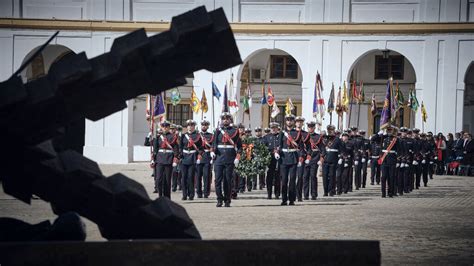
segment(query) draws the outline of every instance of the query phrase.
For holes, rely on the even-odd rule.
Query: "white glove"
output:
[[[427,162],[424,160],[422,160],[422,164],[425,164]]]
[[[210,164],[212,165],[213,164],[213,160],[210,160]]]
[[[404,163],[402,163],[402,167],[404,168],[408,167],[408,165]]]
[[[414,165],[418,165],[418,163],[415,159],[412,163]]]
[[[302,162],[298,162],[297,167],[301,167],[302,166]]]
[[[400,166],[400,164],[398,163],[396,163],[396,168],[399,168]]]
[[[345,162],[344,167],[348,167],[348,164],[346,163]]]
[[[436,156],[435,155],[434,160],[437,160],[439,158]]]
[[[371,164],[371,160],[368,160],[368,164]]]
[[[363,163],[367,162],[366,161],[365,157],[364,159],[363,157],[361,161],[363,162],[361,163]]]
[[[321,161],[318,161],[317,163],[320,167],[322,165]]]
[[[199,165],[201,161],[198,159],[196,161],[197,166],[198,165]]]
[[[339,165],[341,165],[343,161],[342,159],[339,159],[338,162]]]
[[[177,163],[173,163],[172,166],[172,167],[176,167],[177,165]]]
[[[215,159],[216,155],[214,152],[210,152],[210,155],[212,159]]]
[[[274,157],[277,161],[278,160],[280,159],[280,155],[278,153],[274,153]]]
[[[237,167],[239,163],[239,160],[237,159],[234,160],[234,165]]]
[[[306,159],[305,162],[305,164],[309,164],[310,162],[310,160]]]
[[[433,161],[430,161],[429,164],[433,164]]]
[[[357,166],[359,163],[359,161],[355,161],[354,164],[355,165]]]

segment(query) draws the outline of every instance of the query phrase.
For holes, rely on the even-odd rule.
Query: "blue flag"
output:
[[[391,92],[392,94],[391,87],[391,81],[389,80],[388,79],[387,84],[386,96],[385,98],[383,108],[381,115],[380,126],[381,129],[383,129],[389,125],[391,121],[392,105],[391,101],[392,99]]]
[[[218,88],[214,82],[212,82],[212,87],[213,97],[215,97],[219,100],[221,96],[221,94]]]
[[[165,112],[165,108],[163,96],[163,93],[161,93],[156,96],[155,101],[153,115],[154,119],[160,119],[164,116]]]
[[[227,85],[226,83],[224,90],[223,104],[222,108],[222,112],[229,112],[228,98],[227,91]]]

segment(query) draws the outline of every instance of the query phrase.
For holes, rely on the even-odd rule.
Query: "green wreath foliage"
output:
[[[250,137],[248,138],[242,139],[242,145],[249,145],[253,144],[253,147],[250,160],[247,159],[246,155],[246,151],[243,149],[240,162],[235,169],[238,174],[243,177],[247,177],[255,175],[265,173],[266,169],[270,163],[271,159],[271,155],[268,150],[267,146],[261,143],[254,137]]]

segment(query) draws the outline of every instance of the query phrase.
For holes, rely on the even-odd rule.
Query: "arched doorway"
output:
[[[470,65],[466,73],[464,81],[465,85],[464,97],[463,118],[463,130],[472,133],[474,129],[474,60]]]
[[[350,122],[343,125],[356,126],[362,129],[367,129],[367,134],[372,134],[379,131],[380,127],[380,115],[382,110],[387,88],[387,80],[393,76],[393,89],[396,90],[397,83],[406,103],[407,102],[410,90],[415,90],[416,74],[412,65],[404,55],[392,50],[372,50],[361,56],[353,65],[349,72],[347,89],[350,90],[354,80],[359,91],[361,82],[363,85],[364,96],[364,101],[359,104],[354,100],[352,105]],[[414,113],[406,106],[401,107],[395,119],[396,126],[414,127]],[[374,94],[377,107],[375,115],[371,114],[371,100]]]
[[[245,59],[238,73],[238,91],[240,91],[240,107],[236,119],[237,123],[242,123],[247,127],[268,127],[269,122],[273,121],[279,123],[283,126],[286,102],[290,99],[293,104],[294,108],[291,112],[295,115],[301,115],[302,111],[302,72],[297,61],[291,55],[284,51],[279,49],[262,49],[255,52]],[[263,95],[267,97],[269,87],[273,92],[275,101],[280,111],[278,115],[272,117],[272,108],[267,103],[263,104],[261,102]],[[245,112],[244,104],[244,100],[249,94],[249,90],[251,95],[250,114]]]
[[[75,54],[72,50],[62,45],[49,45],[38,55],[32,61],[21,73],[22,80],[26,83],[47,75],[52,66],[64,58]],[[64,134],[59,135],[53,139],[53,144],[57,152],[60,151],[71,149],[83,155],[83,149],[85,142],[85,119],[73,121],[65,127]],[[32,56],[41,47],[37,47],[29,52],[23,60],[22,64]]]

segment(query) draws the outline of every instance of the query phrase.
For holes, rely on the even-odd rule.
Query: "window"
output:
[[[277,104],[278,108],[279,108],[280,112],[275,118],[271,118],[271,110],[272,108],[270,106],[269,113],[269,121],[272,122],[277,122],[283,129],[285,125],[284,120],[285,115],[285,110],[286,104]],[[292,114],[296,116],[297,112],[297,107],[295,104]]]
[[[388,58],[384,58],[380,55],[375,56],[375,70],[374,79],[388,79],[391,75],[396,80],[400,80],[404,79],[404,57],[399,55],[395,56],[389,56]]]
[[[192,119],[192,112],[191,108],[189,104],[177,104],[175,107],[171,104],[167,104],[166,114],[167,120],[174,124],[179,125],[184,125],[185,123],[188,119]]]
[[[298,77],[298,65],[295,59],[294,58],[290,56],[272,55],[271,57],[271,61],[270,78],[275,79],[297,79]]]

